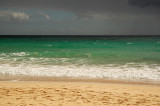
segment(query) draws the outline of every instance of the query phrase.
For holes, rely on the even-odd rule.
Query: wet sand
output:
[[[160,86],[158,85],[144,85],[116,83],[106,83],[84,82],[67,82],[61,81],[55,82],[57,81],[46,82],[39,81],[35,82],[0,82],[0,106],[104,106],[110,106],[130,106],[136,105],[141,106],[160,106]]]

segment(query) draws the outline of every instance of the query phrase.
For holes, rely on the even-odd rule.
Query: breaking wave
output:
[[[0,67],[0,74],[3,75],[15,75],[13,76],[20,75],[28,76],[41,77],[61,77],[80,78],[92,78],[99,79],[97,78],[107,79],[111,79],[130,80],[138,80],[142,81],[147,80],[156,81],[160,81],[160,66],[156,64],[149,65],[145,64],[128,63],[123,65],[114,64],[100,65],[77,65],[73,64],[67,65],[52,65],[34,64],[23,63],[19,64],[1,64]]]

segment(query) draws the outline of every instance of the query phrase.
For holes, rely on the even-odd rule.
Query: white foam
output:
[[[126,43],[127,44],[129,45],[132,44],[134,43],[128,43],[130,42]]]
[[[49,47],[54,45],[45,45],[43,46],[48,46]]]
[[[5,53],[1,53],[0,56],[4,57],[7,56]]]
[[[14,53],[1,53],[0,56],[3,57],[16,56],[26,56],[30,54],[26,52],[16,52]]]
[[[24,52],[18,52],[16,53],[11,53],[11,56],[23,56],[30,55],[28,53]]]
[[[11,82],[19,82],[19,80],[11,80]]]
[[[106,65],[64,65],[49,65],[31,64],[22,63],[20,64],[15,65],[7,64],[1,64],[0,67],[0,74],[5,75],[20,75],[40,77],[44,76],[47,77],[65,77],[84,78],[105,78],[113,79],[132,80],[147,80],[160,81],[160,66],[158,65],[153,66],[155,65],[149,66],[151,65],[141,64],[131,63],[123,65],[112,65],[114,64]]]

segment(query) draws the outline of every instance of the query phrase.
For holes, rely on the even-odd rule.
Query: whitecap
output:
[[[129,45],[132,44],[134,43],[128,43],[130,42],[126,43],[127,44]]]
[[[50,47],[54,45],[45,45],[43,46],[47,46]]]
[[[3,57],[18,56],[26,56],[30,54],[27,52],[15,52],[13,53],[1,53],[0,56]]]
[[[8,55],[4,53],[1,53],[0,56],[4,57]]]
[[[103,78],[112,79],[131,80],[145,80],[160,81],[160,74],[159,69],[160,71],[160,66],[158,65],[154,65],[140,64],[132,63],[121,65],[105,64],[107,65],[78,65],[78,66],[73,64],[67,65],[50,65],[32,64],[22,63],[15,66],[5,63],[7,64],[0,64],[0,74],[5,75],[23,75],[27,76],[44,77],[62,77],[81,78]],[[135,66],[139,66],[140,67],[135,67]]]
[[[15,53],[9,53],[9,55],[14,56],[26,56],[30,54],[26,52],[17,52]]]

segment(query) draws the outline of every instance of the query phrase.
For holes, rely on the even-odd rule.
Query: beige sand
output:
[[[142,106],[160,106],[160,86],[150,85],[144,85],[126,84],[122,84],[100,83],[92,83],[86,82],[88,83],[80,82],[0,82],[0,106],[99,106],[103,105],[120,106],[132,105],[131,106],[135,105]]]

